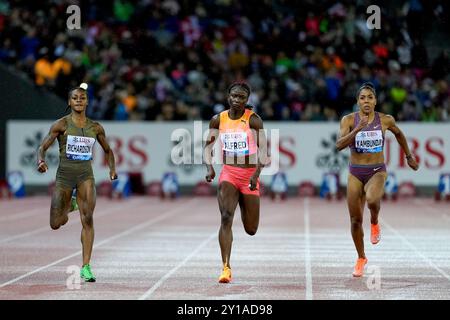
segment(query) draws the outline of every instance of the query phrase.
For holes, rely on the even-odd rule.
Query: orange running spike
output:
[[[368,262],[367,258],[358,258],[356,264],[354,268],[353,275],[355,277],[359,277],[363,276],[364,268],[364,267],[367,263]]]
[[[224,267],[224,268],[220,277],[219,278],[219,283],[227,283],[231,282],[232,275],[231,273],[231,269],[228,267]]]
[[[375,224],[371,224],[371,243],[373,244],[377,244],[380,240],[381,239],[380,232],[380,228],[379,224],[373,225]]]

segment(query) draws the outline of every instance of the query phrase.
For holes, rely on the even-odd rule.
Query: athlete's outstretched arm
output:
[[[98,123],[97,124],[97,139],[105,153],[105,154],[110,171],[110,179],[113,180],[117,179],[117,176],[115,168],[115,158],[113,152],[108,143],[106,139],[106,136],[104,128]]]
[[[219,135],[220,115],[215,115],[210,121],[209,126],[209,130],[207,140],[205,145],[203,154],[205,163],[207,168],[207,173],[205,177],[206,181],[211,182],[215,177],[215,172],[212,163],[212,153],[213,147]]]
[[[351,127],[353,120],[349,115],[342,117],[340,125],[340,136],[336,143],[336,148],[340,151],[350,145],[353,141],[357,133],[363,129],[368,123],[368,117],[366,116],[361,117],[361,119],[357,127],[352,130],[351,131]]]
[[[257,158],[256,170],[252,176],[250,180],[250,190],[255,190],[257,185],[257,179],[258,179],[262,169],[267,162],[268,161],[267,156],[267,152],[268,148],[267,145],[267,141],[263,127],[263,121],[258,115],[254,114],[250,118],[249,123],[250,121],[250,128],[256,132],[256,141],[258,149]]]
[[[60,133],[64,132],[65,129],[64,126],[65,121],[60,119],[53,123],[46,137],[45,137],[38,150],[38,171],[42,173],[46,172],[48,170],[48,166],[45,162],[45,156],[46,152],[48,149],[53,143]]]
[[[418,170],[419,166],[414,157],[411,153],[405,136],[401,130],[400,130],[396,124],[395,120],[392,116],[388,115],[384,115],[384,120],[386,124],[387,128],[387,130],[391,131],[394,135],[396,139],[406,156],[408,165],[414,170]]]

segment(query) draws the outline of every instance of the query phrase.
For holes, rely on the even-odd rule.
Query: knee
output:
[[[368,208],[371,209],[376,209],[379,205],[379,199],[373,196],[367,196],[366,200]]]
[[[50,225],[51,229],[55,230],[59,229],[61,225],[58,223],[54,221],[50,221]]]
[[[245,230],[247,234],[251,236],[255,235],[257,231],[257,227],[245,227]]]
[[[93,227],[93,215],[92,213],[90,214],[83,214],[82,218],[83,226],[88,227]]]
[[[361,227],[363,222],[363,221],[362,217],[351,217],[351,223],[352,227]]]
[[[233,213],[231,211],[227,210],[223,210],[221,213],[221,224],[224,226],[231,226],[233,219]]]
[[[60,217],[63,215],[60,209],[52,208],[50,212],[50,225],[51,229],[56,230],[60,228],[63,224]]]

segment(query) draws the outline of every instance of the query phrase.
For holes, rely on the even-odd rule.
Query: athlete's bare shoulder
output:
[[[94,128],[94,132],[99,136],[104,136],[106,135],[104,127],[100,124],[100,122],[89,119],[93,128]]]
[[[63,132],[66,131],[68,125],[67,124],[68,118],[67,117],[71,115],[65,116],[58,119],[51,125],[52,130],[59,131]]]
[[[258,119],[262,121],[262,118],[255,112],[253,112],[250,117],[251,120],[253,118]]]
[[[395,124],[395,118],[391,115],[383,113],[379,113],[379,116],[382,123],[383,124],[388,127],[389,127]]]
[[[209,125],[209,128],[212,128],[219,129],[220,121],[220,113],[215,115],[211,118]]]
[[[59,122],[63,123],[67,125],[68,120],[69,122],[69,117],[72,115],[68,114],[70,115],[66,115],[56,120],[55,123]]]
[[[257,113],[253,112],[249,119],[249,122],[250,128],[255,129],[262,129],[263,127],[263,123],[262,119]]]
[[[355,117],[356,112],[354,112],[349,114],[348,114],[342,117],[341,122],[341,124],[345,124],[352,125]]]
[[[92,125],[96,131],[100,131],[104,129],[103,128],[102,126],[98,121],[90,120],[92,123]]]
[[[392,115],[384,113],[378,112],[380,119],[394,119],[394,117]]]

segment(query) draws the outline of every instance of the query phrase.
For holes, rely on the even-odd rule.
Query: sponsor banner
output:
[[[145,182],[160,180],[166,172],[175,172],[181,185],[193,185],[203,180],[207,170],[202,162],[203,147],[207,134],[208,122],[180,122],[144,123],[102,121],[108,141],[116,156],[116,170],[122,172],[142,172]],[[273,174],[279,170],[286,173],[288,184],[292,186],[304,181],[310,181],[317,185],[321,183],[324,173],[331,172],[339,172],[340,180],[345,184],[348,171],[349,149],[339,152],[334,148],[339,131],[339,123],[265,122],[265,128],[271,149],[272,168],[263,170],[261,180],[269,185]],[[410,169],[393,133],[386,132],[384,151],[388,172],[394,172],[399,182],[411,181],[418,185],[438,186],[440,173],[450,169],[450,125],[439,123],[433,124],[397,123],[407,138],[410,148],[420,164],[420,169],[416,172]],[[52,121],[18,121],[14,120],[7,123],[7,144],[6,153],[7,171],[21,171],[27,185],[45,185],[54,180],[59,160],[59,148],[57,140],[47,152],[48,173],[40,174],[36,169],[36,153],[40,143],[48,132]],[[92,164],[97,183],[108,179],[109,171],[100,144],[96,143],[92,151]],[[216,165],[216,184],[220,173],[220,165]],[[220,155],[217,149],[221,143],[217,141],[215,152]]]

